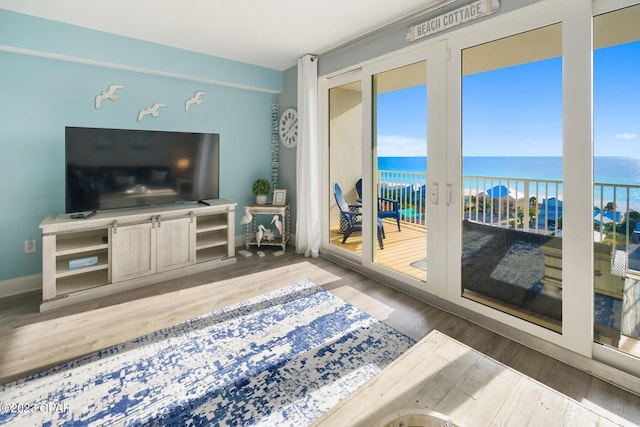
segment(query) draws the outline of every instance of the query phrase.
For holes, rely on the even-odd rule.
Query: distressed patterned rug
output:
[[[414,341],[308,280],[269,293],[55,367],[0,387],[1,404],[0,424],[29,425],[242,425],[307,426],[372,377],[413,345]]]

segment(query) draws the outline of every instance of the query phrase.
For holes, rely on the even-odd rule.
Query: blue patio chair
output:
[[[399,205],[399,201],[390,198],[382,197],[378,197],[378,219],[387,218],[393,218],[397,220],[398,231],[401,231],[400,222],[401,217],[400,212]],[[355,186],[358,197],[356,200],[361,203],[362,201],[362,179],[358,179]]]
[[[345,230],[342,243],[344,244],[350,235],[354,232],[362,232],[362,224],[361,220],[362,212],[358,211],[353,211],[349,208],[361,206],[359,205],[348,205],[344,199],[344,198],[341,188],[338,183],[334,183],[334,196],[342,217],[348,225]],[[384,248],[383,242],[384,232],[381,219],[377,218],[377,236],[380,249]]]

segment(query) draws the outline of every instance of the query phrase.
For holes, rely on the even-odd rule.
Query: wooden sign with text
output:
[[[435,17],[420,24],[409,27],[406,34],[406,41],[411,42],[422,38],[476,19],[490,15],[496,12],[500,9],[500,0],[479,0],[454,10]]]

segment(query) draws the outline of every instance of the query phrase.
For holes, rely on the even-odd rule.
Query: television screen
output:
[[[70,127],[66,127],[65,145],[66,163],[66,213],[163,204],[219,198],[219,134],[213,134]]]

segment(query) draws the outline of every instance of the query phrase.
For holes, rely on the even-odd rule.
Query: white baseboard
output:
[[[0,282],[0,298],[11,296],[42,289],[42,275],[40,274],[35,275],[25,276]]]

